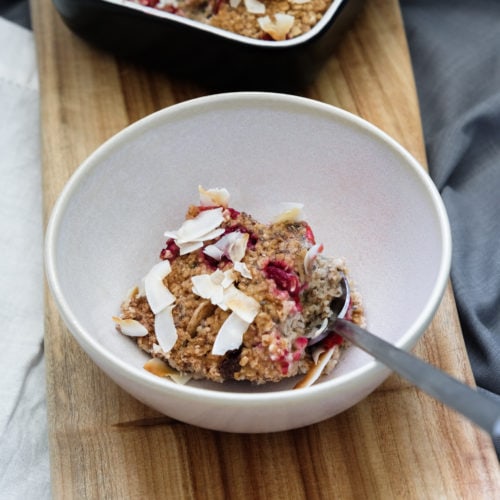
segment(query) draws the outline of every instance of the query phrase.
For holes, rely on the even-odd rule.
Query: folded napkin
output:
[[[401,3],[418,91],[430,173],[442,195],[451,223],[453,242],[453,250],[451,276],[465,341],[477,385],[492,398],[500,402],[500,159],[500,4],[497,0],[453,0],[402,0]],[[500,441],[495,443],[500,458]]]
[[[33,33],[0,17],[0,183],[2,190],[0,201],[0,295],[2,299],[0,303],[0,364],[1,368],[0,391],[0,497],[5,499],[50,498],[50,487],[45,395],[45,378],[43,360],[43,294],[41,173],[38,106],[39,97]]]

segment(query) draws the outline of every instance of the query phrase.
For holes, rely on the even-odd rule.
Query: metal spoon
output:
[[[335,332],[370,354],[389,368],[403,377],[436,399],[460,413],[485,430],[494,438],[500,437],[500,404],[474,389],[464,384],[440,370],[403,350],[398,348],[347,320],[339,318],[337,313],[343,311],[346,303],[350,302],[350,292],[347,278],[342,278],[343,294],[331,304],[333,315],[328,325],[327,330]]]

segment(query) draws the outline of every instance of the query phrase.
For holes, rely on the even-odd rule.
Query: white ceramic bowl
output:
[[[180,226],[187,205],[198,201],[197,186],[225,187],[231,192],[231,204],[265,221],[276,214],[279,201],[303,201],[307,218],[327,255],[344,256],[364,299],[369,330],[402,348],[410,349],[428,326],[439,304],[447,282],[451,256],[451,238],[447,216],[440,197],[429,177],[408,152],[376,127],[345,111],[311,100],[287,95],[264,93],[228,93],[192,100],[161,110],[129,126],[102,145],[77,169],[54,207],[46,233],[46,269],[49,285],[64,321],[80,345],[105,373],[137,399],[169,416],[201,427],[232,432],[270,432],[300,427],[326,419],[354,405],[374,390],[387,376],[390,371],[355,347],[349,348],[332,374],[310,388],[291,391],[292,381],[260,386],[238,383],[191,382],[185,387],[147,373],[142,367],[148,357],[129,339],[116,333],[112,319],[128,289],[140,279],[157,260],[165,229]]]

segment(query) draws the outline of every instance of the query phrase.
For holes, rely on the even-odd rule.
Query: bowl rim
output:
[[[154,387],[165,394],[177,395],[189,399],[207,398],[214,404],[237,403],[243,406],[264,405],[272,400],[281,403],[299,401],[306,402],[327,396],[330,390],[349,391],[352,386],[377,377],[382,379],[390,374],[390,370],[373,358],[357,369],[299,391],[291,389],[266,392],[236,392],[182,385],[163,379],[131,365],[119,358],[91,337],[72,312],[61,290],[55,256],[59,229],[65,210],[79,184],[99,163],[100,159],[116,148],[130,136],[153,128],[159,123],[169,119],[179,113],[189,113],[198,109],[214,109],[223,104],[249,105],[257,102],[283,106],[289,105],[328,113],[334,119],[340,119],[366,131],[401,155],[426,189],[432,201],[440,229],[442,253],[438,273],[431,293],[420,313],[411,326],[394,345],[405,350],[411,349],[431,322],[439,306],[448,283],[451,262],[452,240],[450,226],[444,203],[435,185],[427,172],[407,150],[385,132],[366,120],[352,113],[332,105],[301,96],[268,92],[247,91],[214,94],[183,101],[154,112],[132,123],[109,138],[90,154],[76,169],[63,188],[52,209],[46,229],[44,250],[45,276],[59,312],[70,332],[84,350],[97,356],[101,361],[105,360],[127,379],[148,387]]]
[[[126,9],[134,10],[146,16],[152,16],[161,19],[165,19],[176,23],[183,24],[192,28],[210,33],[219,37],[258,47],[272,48],[276,49],[301,45],[305,42],[318,36],[326,26],[333,20],[335,16],[344,5],[344,4],[352,0],[332,0],[331,4],[324,13],[319,21],[307,32],[290,39],[282,40],[262,40],[242,35],[195,20],[148,6],[137,4],[131,0],[126,2],[122,0],[100,0],[108,3]]]

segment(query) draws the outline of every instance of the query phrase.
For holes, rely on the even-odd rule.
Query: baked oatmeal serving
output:
[[[128,0],[138,4],[182,16],[241,35],[257,39],[272,40],[283,40],[293,38],[305,33],[317,24],[331,4],[331,0]]]
[[[121,314],[113,318],[119,332],[135,339],[139,347],[152,357],[144,366],[150,372],[184,383],[190,378],[222,382],[230,380],[247,381],[257,384],[276,381],[307,373],[308,386],[321,374],[331,373],[346,345],[341,337],[325,330],[332,300],[341,294],[341,279],[350,275],[343,259],[324,256],[322,244],[316,242],[311,228],[303,219],[301,205],[294,203],[284,204],[284,210],[270,223],[261,223],[248,214],[230,207],[227,189],[206,189],[199,187],[200,203],[188,207],[186,219],[178,229],[165,232],[166,243],[155,263],[140,284],[131,289],[121,306]],[[364,315],[359,294],[353,291],[346,318],[360,325],[364,325]]]

